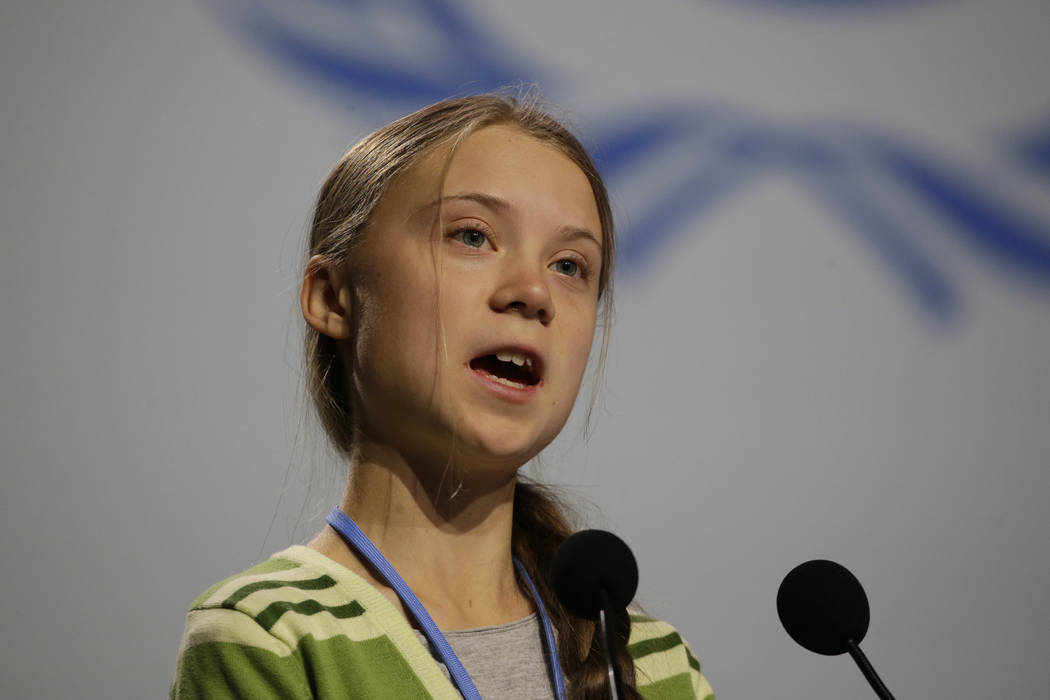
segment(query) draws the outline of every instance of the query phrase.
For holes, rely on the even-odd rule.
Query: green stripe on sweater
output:
[[[687,646],[685,649],[689,665],[697,672],[701,672],[701,667],[699,662],[694,656],[691,652]]]
[[[268,632],[286,612],[291,611],[295,613],[308,616],[323,612],[327,612],[339,619],[345,619],[359,616],[364,613],[364,608],[354,599],[347,604],[339,606],[326,606],[315,600],[311,599],[299,602],[278,601],[269,605],[255,617],[256,622]]]
[[[677,632],[673,632],[665,636],[647,640],[629,645],[628,650],[629,654],[636,660],[648,655],[668,650],[683,644],[681,637]]]
[[[243,586],[221,603],[221,607],[229,609],[235,609],[236,605],[251,594],[259,591],[287,587],[296,588],[302,590],[321,590],[332,587],[336,584],[335,580],[325,574],[313,579],[299,580],[269,580],[259,581]]]
[[[245,571],[218,582],[208,588],[191,604],[190,608],[198,608],[203,606],[212,595],[235,579],[247,576],[274,573],[301,567],[299,563],[281,558],[272,558]]]

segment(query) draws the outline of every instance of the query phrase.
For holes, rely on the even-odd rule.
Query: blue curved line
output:
[[[906,185],[952,225],[948,229],[974,248],[1033,277],[1043,283],[1050,283],[1050,230],[1033,219],[1007,207],[934,160],[914,150],[880,140],[868,139],[871,152],[889,172]]]
[[[506,79],[508,75],[519,73],[523,65],[515,66],[503,58],[507,50],[506,45],[496,44],[492,39],[493,31],[486,32],[478,23],[470,21],[470,14],[457,10],[454,3],[447,0],[400,0],[398,4],[403,8],[411,5],[419,9],[411,13],[428,18],[440,31],[434,33],[438,36],[448,37],[449,52],[441,56],[441,62],[446,65],[458,64],[478,73],[478,79],[493,82]],[[390,8],[391,0],[313,0],[314,3],[321,3],[358,10],[366,8]]]
[[[761,125],[744,125],[725,141],[724,148],[727,156],[737,160],[756,163],[768,168],[786,168],[793,171],[821,173],[831,170],[840,171],[846,166],[833,143],[802,131]]]
[[[608,127],[590,144],[590,150],[594,155],[596,165],[606,178],[611,178],[635,166],[641,158],[660,148],[700,132],[716,119],[713,115],[682,112],[670,112],[659,114],[646,115],[641,119],[614,127]]]
[[[766,127],[748,127],[726,144],[727,152],[733,158],[754,161],[766,168],[775,167],[801,177],[812,193],[853,230],[859,233],[879,254],[926,312],[942,320],[956,315],[959,307],[957,296],[952,285],[933,263],[929,255],[924,253],[910,240],[916,237],[891,214],[892,207],[872,200],[872,191],[859,182],[845,155],[840,153],[841,146],[815,133]]]
[[[747,184],[758,173],[755,169],[742,166],[725,160],[705,166],[634,216],[621,237],[618,249],[618,262],[627,273],[643,268],[655,254],[670,243],[672,239],[685,233],[684,223],[698,218]]]
[[[373,97],[386,97],[424,102],[437,101],[453,91],[453,87],[443,82],[423,79],[414,72],[394,70],[389,64],[347,54],[338,55],[301,40],[288,33],[274,30],[266,33],[264,44],[269,50],[306,70],[309,75],[344,87],[367,92]]]
[[[717,155],[690,177],[641,211],[621,237],[620,261],[627,272],[642,268],[655,253],[684,231],[684,224],[719,204],[763,172],[773,169],[801,176],[813,194],[853,230],[859,232],[901,280],[922,309],[935,318],[946,320],[957,315],[960,308],[957,292],[942,272],[910,239],[914,237],[889,213],[891,208],[879,202],[873,202],[868,190],[850,176],[847,159],[839,153],[836,145],[813,134],[748,123],[721,137]],[[621,166],[631,165],[656,145],[664,145],[679,133],[675,119],[653,120],[621,131],[612,146],[605,147],[614,154],[614,162]]]
[[[682,225],[730,194],[748,179],[736,161],[726,158],[717,135],[708,142],[717,152],[692,169],[692,174],[671,187],[655,201],[649,203],[625,226],[621,227],[617,261],[627,273],[640,269],[675,236],[683,234]],[[671,108],[633,118],[619,119],[616,125],[606,125],[589,145],[597,166],[614,191],[618,181],[627,180],[644,167],[644,159],[663,149],[686,144],[716,124],[727,122],[723,109],[710,109]]]
[[[286,27],[278,24],[267,17],[257,14],[249,16],[240,8],[218,8],[234,30],[249,42],[288,62],[311,78],[334,84],[343,89],[364,91],[375,97],[424,102],[439,99],[448,93],[447,85],[420,77],[416,71],[395,69],[390,63],[356,57],[348,53],[337,55],[306,39],[296,36]]]
[[[486,32],[478,24],[470,22],[466,13],[457,11],[452,3],[441,0],[420,0],[421,4],[433,21],[445,30],[445,35],[455,37],[454,45],[449,47],[454,57],[457,53],[466,59],[463,63],[475,70],[480,69],[484,76],[482,80],[505,85],[516,76],[524,72],[534,74],[539,72],[523,63],[516,64],[505,60],[503,56],[508,50],[506,41],[499,45],[493,41],[494,34],[491,30]]]
[[[948,320],[958,315],[961,306],[956,288],[933,262],[930,256],[922,252],[912,241],[915,236],[892,215],[893,206],[872,200],[871,192],[851,177],[843,177],[844,173],[829,173],[825,176],[811,178],[811,191],[817,196],[853,230],[857,232],[873,247],[928,314],[941,320]]]
[[[302,71],[311,78],[335,85],[344,90],[366,93],[367,97],[423,104],[439,100],[462,91],[469,85],[473,92],[488,91],[538,76],[495,70],[502,61],[479,51],[479,33],[453,17],[452,12],[442,12],[441,3],[428,0],[424,4],[431,10],[436,21],[447,22],[441,29],[454,35],[448,40],[449,50],[441,63],[447,68],[452,59],[462,67],[462,74],[435,79],[421,76],[416,67],[398,67],[390,61],[359,54],[341,47],[337,50],[326,47],[316,40],[296,34],[294,30],[241,3],[215,3],[216,7],[237,32],[253,43]],[[462,30],[468,34],[453,34]]]

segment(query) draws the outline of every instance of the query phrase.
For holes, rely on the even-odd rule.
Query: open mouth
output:
[[[522,389],[536,385],[540,382],[541,374],[538,359],[527,353],[515,350],[504,350],[496,353],[480,356],[470,361],[469,365],[472,370],[485,374],[489,378],[499,383],[512,387]]]

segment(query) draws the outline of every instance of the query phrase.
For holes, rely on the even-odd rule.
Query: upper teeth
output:
[[[496,354],[497,359],[504,362],[512,362],[518,366],[527,366],[531,369],[532,361],[530,357],[522,353],[512,352],[500,352]]]

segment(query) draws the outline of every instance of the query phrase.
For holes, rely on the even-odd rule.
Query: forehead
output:
[[[589,228],[597,234],[600,228],[597,206],[589,180],[577,164],[556,147],[527,134],[513,126],[496,125],[483,128],[466,136],[455,148],[449,143],[439,144],[426,152],[391,184],[379,208],[407,211],[406,207],[416,206],[442,197],[471,193],[486,194],[552,217],[564,219],[556,224]]]

